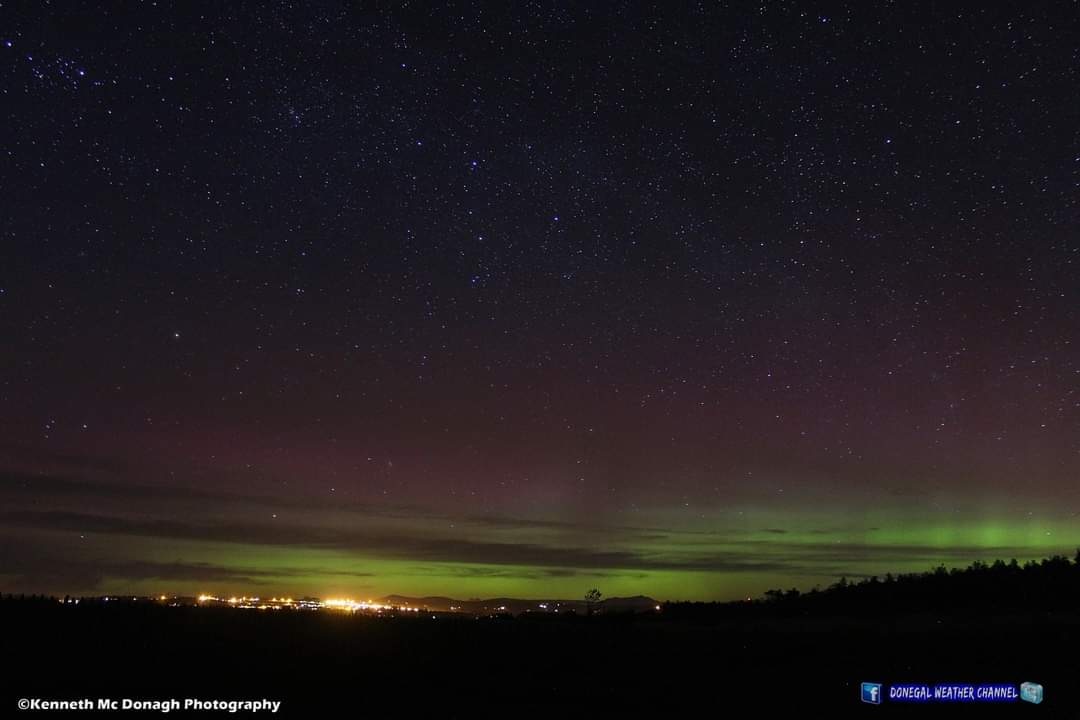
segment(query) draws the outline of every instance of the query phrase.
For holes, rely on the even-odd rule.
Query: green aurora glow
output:
[[[975,560],[1035,559],[1058,553],[1071,553],[1080,543],[1080,531],[1072,517],[988,514],[968,510],[853,513],[850,508],[837,510],[739,508],[681,517],[677,507],[634,517],[634,524],[609,517],[603,525],[489,516],[450,519],[433,514],[330,509],[303,503],[284,508],[255,499],[223,497],[218,520],[181,521],[176,505],[164,510],[155,503],[134,520],[129,512],[84,512],[84,499],[74,495],[47,514],[25,509],[8,511],[5,524],[25,526],[22,534],[5,533],[3,542],[29,549],[27,558],[2,576],[5,584],[50,592],[79,593],[304,595],[373,598],[392,593],[460,597],[578,598],[586,588],[598,586],[609,596],[647,594],[662,600],[733,599],[759,595],[769,588],[826,586],[838,578],[926,571],[938,565],[963,566]],[[34,576],[34,553],[42,566],[53,566],[61,556],[64,583],[48,575]]]

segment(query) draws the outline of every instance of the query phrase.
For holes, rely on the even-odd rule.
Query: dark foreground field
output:
[[[368,717],[375,708],[393,707],[400,718],[436,705],[439,717],[464,717],[476,710],[514,715],[527,706],[552,705],[580,714],[587,708],[630,716],[657,704],[670,709],[704,703],[707,715],[719,717],[736,708],[757,708],[763,718],[782,708],[787,716],[827,717],[882,714],[970,716],[1080,717],[1080,615],[1064,613],[974,617],[932,615],[847,619],[818,617],[754,618],[713,622],[674,620],[660,616],[569,618],[362,617],[326,612],[273,612],[119,604],[66,606],[55,603],[9,600],[0,602],[0,625],[5,647],[4,717],[24,696],[58,699],[86,697],[277,699],[288,714],[320,718],[331,710],[348,711],[350,717]],[[1045,686],[1045,701],[1037,706],[1020,702],[1002,706],[895,707],[863,705],[859,698],[859,682],[1039,682]]]

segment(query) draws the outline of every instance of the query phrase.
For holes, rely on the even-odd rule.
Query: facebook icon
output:
[[[881,683],[862,682],[861,687],[861,698],[864,703],[875,704],[881,704]]]

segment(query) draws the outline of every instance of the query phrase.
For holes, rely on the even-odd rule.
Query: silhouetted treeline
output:
[[[1073,562],[1062,554],[1021,564],[1014,559],[1008,562],[998,560],[990,564],[977,561],[966,568],[947,569],[943,565],[929,572],[868,577],[855,582],[843,578],[827,588],[801,592],[796,588],[768,590],[763,599],[725,603],[679,602],[664,604],[664,616],[670,619],[720,619],[738,617],[809,615],[879,615],[889,613],[951,611],[979,612],[1075,610],[1080,604],[1080,549]]]

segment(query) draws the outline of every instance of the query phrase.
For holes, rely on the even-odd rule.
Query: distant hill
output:
[[[650,612],[655,611],[660,607],[660,603],[651,597],[640,595],[623,598],[617,597],[602,600],[600,604],[602,609],[609,610],[643,612]]]
[[[435,612],[461,612],[473,614],[487,614],[508,613],[512,614],[569,612],[582,613],[586,611],[586,603],[582,600],[550,599],[523,599],[503,597],[495,598],[461,600],[440,596],[412,597],[394,594],[380,598],[378,602],[389,605],[414,607]],[[639,595],[625,598],[616,597],[604,599],[596,606],[600,612],[652,612],[661,604],[654,599],[646,596]]]

